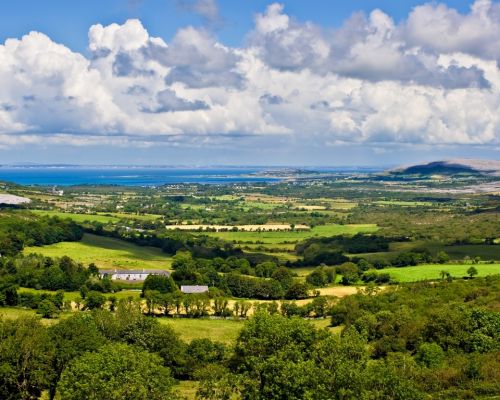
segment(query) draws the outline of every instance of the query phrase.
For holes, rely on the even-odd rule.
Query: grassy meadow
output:
[[[109,223],[107,222],[116,223],[121,219],[113,216],[97,214],[86,214],[68,213],[60,211],[42,210],[31,210],[32,213],[40,215],[46,215],[52,217],[58,217],[63,219],[68,218],[73,220],[78,223],[81,223],[87,221],[92,222]]]
[[[179,318],[159,318],[159,320],[162,324],[166,324],[170,326],[185,340],[189,342],[195,339],[207,338],[216,341],[231,345],[235,342],[244,322],[242,320],[224,319],[201,319]]]
[[[56,258],[66,255],[77,261],[87,265],[94,262],[98,268],[139,269],[169,269],[171,265],[172,259],[164,254],[160,249],[151,247],[143,247],[117,239],[98,236],[86,233],[80,242],[62,242],[51,245],[39,247],[28,247],[24,249],[24,254],[37,253]]]
[[[434,280],[441,279],[440,275],[441,271],[446,271],[450,273],[453,278],[460,278],[468,276],[467,271],[473,264],[424,264],[422,265],[399,268],[387,268],[380,270],[380,272],[389,273],[391,277],[399,282],[413,282],[423,280]],[[473,265],[478,271],[478,276],[484,276],[496,274],[500,274],[500,263],[494,264],[479,264]]]
[[[223,239],[228,241],[241,242],[261,242],[264,244],[279,244],[294,243],[312,237],[316,237],[342,235],[352,235],[363,232],[366,233],[376,232],[379,228],[374,224],[355,224],[351,225],[330,224],[326,225],[318,225],[309,230],[291,231],[254,232],[234,232],[230,231],[226,232],[203,232],[205,234]]]
[[[69,218],[78,223],[89,221],[90,222],[111,223],[115,223],[125,219],[131,220],[131,219],[143,221],[153,221],[162,217],[158,215],[148,214],[138,214],[120,213],[116,212],[112,213],[106,213],[86,214],[62,212],[63,211],[41,210],[29,210],[33,213],[40,215],[55,216],[61,218]]]

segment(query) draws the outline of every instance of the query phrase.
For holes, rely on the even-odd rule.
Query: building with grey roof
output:
[[[185,294],[195,294],[206,293],[210,290],[209,289],[207,285],[182,285],[181,288],[181,292]]]

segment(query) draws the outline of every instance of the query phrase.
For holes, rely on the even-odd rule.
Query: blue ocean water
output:
[[[133,186],[156,186],[166,184],[187,183],[220,184],[248,182],[271,182],[280,180],[270,177],[249,176],[264,169],[256,168],[175,168],[99,167],[0,167],[0,181],[12,182],[25,185],[51,185],[62,186],[86,184],[93,185],[103,184]]]

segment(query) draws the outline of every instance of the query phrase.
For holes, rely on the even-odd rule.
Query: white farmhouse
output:
[[[157,275],[170,276],[170,272],[163,270],[145,270],[147,269],[139,270],[119,270],[115,269],[113,270],[101,270],[99,271],[101,278],[107,276],[113,280],[132,281],[143,281],[150,275]]]

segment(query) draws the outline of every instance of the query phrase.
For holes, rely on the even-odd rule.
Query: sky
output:
[[[0,164],[28,163],[211,165],[280,165],[321,166],[398,164],[454,158],[500,159],[500,2],[491,0],[427,2],[404,0],[303,1],[225,0],[50,0],[19,0],[0,3]]]

